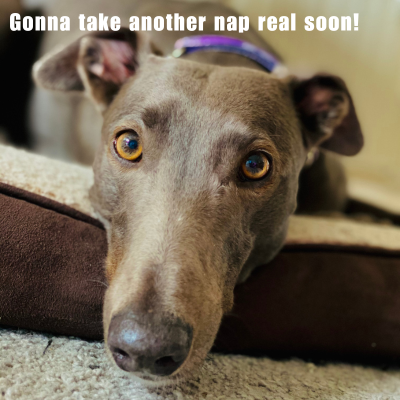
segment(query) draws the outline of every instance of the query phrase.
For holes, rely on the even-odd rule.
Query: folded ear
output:
[[[360,126],[351,97],[345,84],[340,78],[328,75],[317,75],[312,78],[307,80],[292,79],[291,84],[295,106],[302,124],[304,137],[307,148],[318,146],[333,151],[340,154],[349,156],[357,154],[363,146],[363,137]]]
[[[87,35],[66,47],[51,54],[46,55],[35,64],[33,70],[34,79],[38,85],[46,89],[66,91],[86,91],[93,100],[101,112],[105,110],[121,87],[135,72],[140,62],[141,57],[152,52],[152,47],[146,36],[132,31],[123,27],[119,32],[100,32]]]

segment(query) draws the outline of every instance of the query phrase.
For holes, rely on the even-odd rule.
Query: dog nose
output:
[[[190,350],[192,339],[192,328],[181,320],[175,317],[161,318],[150,314],[143,318],[131,312],[127,312],[113,317],[109,326],[108,345],[116,364],[122,369],[129,372],[140,372],[160,376],[165,376],[170,375],[178,369],[183,363],[187,357]]]

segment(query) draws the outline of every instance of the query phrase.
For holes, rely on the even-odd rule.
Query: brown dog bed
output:
[[[214,348],[220,351],[288,356],[375,361],[400,361],[400,291],[400,230],[397,226],[339,218],[293,216],[286,246],[273,262],[257,269],[246,283],[236,288],[234,309],[224,319]],[[0,145],[0,325],[31,329],[95,339],[102,338],[102,301],[106,285],[103,273],[103,263],[106,252],[105,232],[92,209],[87,196],[93,178],[90,169],[47,159]]]

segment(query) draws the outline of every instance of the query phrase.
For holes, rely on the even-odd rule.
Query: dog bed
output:
[[[294,356],[375,362],[400,360],[400,291],[400,227],[373,222],[361,222],[352,218],[293,216],[285,247],[274,261],[255,270],[249,280],[236,288],[234,309],[224,319],[215,344],[215,350],[232,353],[265,354],[281,357]],[[101,307],[106,284],[103,272],[103,263],[106,253],[105,232],[89,202],[88,192],[93,180],[91,169],[52,160],[8,147],[0,146],[0,325],[37,330],[92,339],[102,339]]]

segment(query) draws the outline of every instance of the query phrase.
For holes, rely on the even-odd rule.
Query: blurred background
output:
[[[257,28],[258,16],[297,14],[297,32],[264,31],[259,33],[278,51],[291,71],[317,71],[333,73],[343,78],[347,84],[352,95],[363,130],[366,144],[362,152],[354,158],[343,158],[349,177],[349,190],[354,198],[369,198],[370,202],[400,214],[400,97],[400,0],[220,0],[219,2],[231,7],[241,15],[248,15],[253,26]],[[50,0],[0,0],[0,68],[2,84],[0,119],[0,141],[7,141],[20,146],[30,147],[32,140],[25,118],[30,88],[30,68],[37,54],[42,32],[11,32],[9,28],[9,16],[11,12],[33,15],[43,12]],[[305,31],[303,21],[306,16],[352,16],[359,12],[359,30],[349,32]]]

